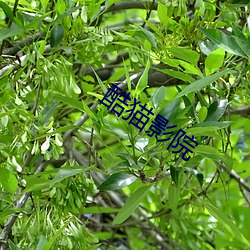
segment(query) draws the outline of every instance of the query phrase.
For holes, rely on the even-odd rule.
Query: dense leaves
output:
[[[35,249],[39,250],[62,249],[197,249],[245,250],[250,248],[249,216],[250,194],[249,178],[250,116],[250,77],[249,2],[244,0],[222,1],[185,0],[167,1],[127,1],[109,0],[92,1],[64,0],[20,1],[0,1],[0,133],[0,250]]]

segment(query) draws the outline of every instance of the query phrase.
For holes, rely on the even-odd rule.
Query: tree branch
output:
[[[30,45],[35,41],[39,40],[39,39],[44,37],[45,36],[45,32],[40,32],[38,33],[37,33],[32,36],[28,36],[24,39],[13,44],[13,47],[7,48],[3,50],[3,55],[15,55],[18,51],[22,49],[26,46]]]
[[[237,173],[233,170],[229,170],[226,166],[226,165],[222,163],[218,165],[220,166],[218,167],[220,167],[228,173],[232,179],[236,180],[239,184],[241,186],[247,191],[250,192],[250,187]]]

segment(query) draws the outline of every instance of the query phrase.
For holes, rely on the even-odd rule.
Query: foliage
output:
[[[0,151],[0,221],[1,225],[0,238],[1,249],[185,249],[250,249],[249,215],[250,194],[249,178],[250,116],[249,53],[250,49],[248,1],[183,0],[159,1],[74,0],[42,1],[28,0],[0,1],[0,87],[0,130],[1,134]],[[135,98],[154,112],[142,131],[100,103],[111,88],[113,83],[130,93],[131,101]],[[149,124],[159,115],[169,120],[168,126],[174,126],[171,140],[181,128],[198,143],[188,161],[183,160],[181,153],[173,154],[168,141],[158,142],[156,137],[148,135]]]

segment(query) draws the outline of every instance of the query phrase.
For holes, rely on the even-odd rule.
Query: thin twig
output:
[[[149,10],[147,13],[146,19],[141,26],[143,29],[145,27],[146,23],[146,21],[148,21],[150,17],[152,10],[153,7],[155,3],[155,0],[153,0]]]

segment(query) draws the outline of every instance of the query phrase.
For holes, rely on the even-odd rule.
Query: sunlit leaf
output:
[[[218,49],[209,54],[205,61],[205,71],[207,76],[210,75],[220,69],[223,64],[225,54],[224,50],[220,49]]]
[[[120,189],[131,184],[132,183],[137,179],[134,175],[122,172],[117,173],[113,174],[106,179],[98,188],[100,190],[115,190]]]
[[[8,169],[0,168],[0,182],[5,189],[12,194],[14,194],[16,191],[18,187],[18,181],[15,175],[10,171]]]

